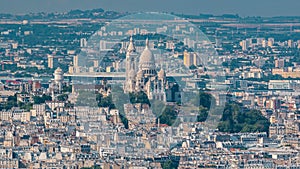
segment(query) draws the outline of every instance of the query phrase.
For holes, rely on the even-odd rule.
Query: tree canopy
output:
[[[134,104],[139,103],[146,104],[150,105],[150,102],[147,95],[142,91],[137,92],[129,93],[129,98],[131,103]]]
[[[52,97],[48,95],[43,94],[42,96],[33,96],[34,105],[35,104],[41,104],[46,102],[47,101],[51,101],[52,99]]]
[[[175,123],[178,113],[178,112],[175,108],[175,106],[173,106],[167,105],[163,111],[163,113],[158,117],[160,121],[161,124],[166,124],[170,126],[171,126]]]
[[[222,132],[228,132],[232,133],[241,132],[268,132],[270,123],[267,118],[265,118],[259,110],[253,110],[245,109],[240,105],[236,103],[232,103],[230,104],[226,104],[221,120],[221,121],[218,126],[218,129]]]

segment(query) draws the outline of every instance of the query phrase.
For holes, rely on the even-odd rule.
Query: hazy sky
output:
[[[172,12],[180,13],[195,14],[203,13],[208,14],[238,14],[242,16],[300,16],[300,0],[0,0],[0,13],[17,13],[40,12],[42,11],[47,12],[57,12],[68,11],[71,9],[89,9],[102,8],[106,10],[127,11],[131,12],[140,11]]]

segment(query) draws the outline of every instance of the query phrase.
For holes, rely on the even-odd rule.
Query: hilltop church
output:
[[[166,102],[167,98],[166,92],[169,88],[165,72],[162,68],[158,73],[156,70],[155,59],[153,54],[149,46],[149,42],[147,38],[146,43],[144,50],[139,57],[135,47],[132,36],[131,38],[126,52],[126,80],[124,86],[124,92],[126,93],[137,92],[142,91],[147,94],[148,98],[151,99],[160,100]]]

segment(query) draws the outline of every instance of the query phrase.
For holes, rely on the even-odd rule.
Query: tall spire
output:
[[[147,37],[145,44],[147,45],[144,47],[149,48],[149,41]]]
[[[128,53],[135,52],[135,50],[136,50],[134,45],[132,36],[131,35],[130,40],[127,50]]]
[[[133,42],[133,39],[131,35],[130,38],[130,42]]]

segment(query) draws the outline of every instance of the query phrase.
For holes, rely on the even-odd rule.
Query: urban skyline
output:
[[[38,169],[42,168],[71,169],[140,169],[155,168],[159,169],[210,168],[224,169],[229,168],[252,169],[295,169],[300,167],[300,17],[242,17],[235,15],[204,15],[174,14],[159,12],[145,12],[135,13],[127,9],[130,13],[101,9],[75,10],[57,13],[37,13],[0,15],[0,168],[27,168]]]
[[[134,0],[120,1],[116,0],[106,1],[91,0],[87,3],[83,3],[79,0],[53,0],[49,1],[31,0],[0,0],[0,13],[7,13],[22,14],[34,12],[65,12],[76,9],[84,10],[98,8],[102,8],[106,10],[110,10],[122,12],[170,12],[188,14],[213,14],[217,15],[226,14],[237,14],[241,16],[299,16],[300,14],[299,8],[300,2],[296,0],[278,0],[274,1],[270,0],[261,1],[257,0],[242,0],[238,1],[228,0],[218,1],[220,0],[201,0],[197,1],[191,0],[169,0],[161,1],[157,0],[147,1],[140,1]]]

